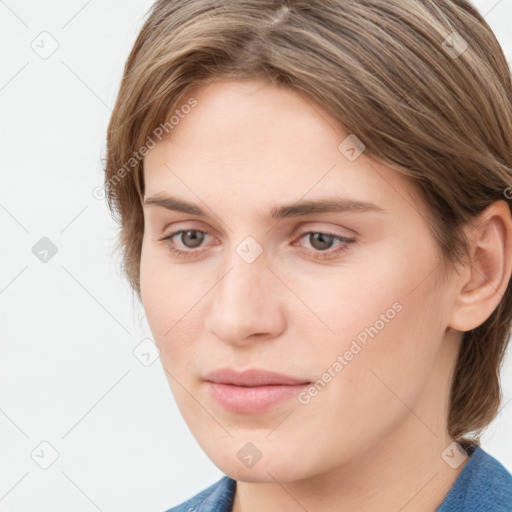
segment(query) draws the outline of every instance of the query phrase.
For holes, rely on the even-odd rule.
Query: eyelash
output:
[[[348,248],[355,240],[338,235],[334,233],[323,231],[305,231],[299,235],[298,239],[299,241],[307,235],[312,234],[320,234],[332,237],[344,243],[344,244],[333,250],[328,249],[323,251],[308,249],[308,253],[315,259],[319,260],[323,260],[336,257],[340,253]],[[197,256],[198,251],[192,250],[184,251],[176,248],[175,245],[171,240],[177,235],[190,231],[199,233],[208,234],[204,231],[197,229],[185,229],[176,231],[161,239],[172,253],[179,257],[190,258]]]

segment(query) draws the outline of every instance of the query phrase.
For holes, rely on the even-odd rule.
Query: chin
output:
[[[244,462],[244,454],[235,453],[234,457],[226,458],[226,450],[222,450],[219,454],[209,454],[212,461],[221,471],[230,477],[238,481],[253,483],[289,483],[310,477],[313,469],[306,465],[305,462],[309,457],[305,454],[297,456],[297,451],[293,449],[291,454],[285,453],[274,454],[269,450],[262,450],[261,458],[254,462],[248,461]],[[250,453],[248,449],[246,453]]]

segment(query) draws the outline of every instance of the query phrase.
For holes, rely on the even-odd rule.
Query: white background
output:
[[[135,511],[161,512],[181,502],[223,476],[197,445],[180,415],[158,360],[147,368],[134,357],[133,350],[150,332],[139,306],[133,307],[128,285],[119,277],[119,262],[110,256],[117,231],[104,202],[93,197],[92,190],[102,184],[101,159],[104,155],[106,130],[126,59],[151,2],[144,0],[57,0],[42,2],[0,1],[0,106],[1,110],[0,229],[0,510],[5,512],[24,511],[52,512]],[[503,373],[504,409],[485,435],[482,446],[512,471],[512,405],[511,352]],[[476,4],[496,33],[510,61],[512,57],[512,0],[479,0]],[[58,42],[58,50],[46,60],[37,55],[30,45],[45,30]],[[46,264],[36,259],[31,248],[43,237],[48,237],[59,250]],[[49,449],[38,447],[43,440],[51,444],[60,456],[46,471],[30,458],[34,449],[43,463],[51,454]]]

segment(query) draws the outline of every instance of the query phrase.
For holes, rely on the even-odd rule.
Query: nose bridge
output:
[[[235,247],[229,258],[225,259],[227,270],[212,291],[213,295],[206,321],[206,327],[218,337],[226,341],[241,342],[251,335],[257,333],[270,333],[280,326],[276,323],[280,314],[278,300],[277,279],[267,267],[267,259],[262,247],[255,240],[248,237]]]
[[[228,267],[228,272],[218,285],[217,296],[224,300],[236,303],[230,305],[235,308],[237,304],[249,306],[251,310],[257,309],[264,304],[266,291],[270,285],[268,281],[272,274],[267,267],[268,259],[267,254],[264,250],[262,245],[252,236],[246,236],[243,240],[230,249],[230,253],[225,260]],[[244,301],[249,303],[244,305]]]

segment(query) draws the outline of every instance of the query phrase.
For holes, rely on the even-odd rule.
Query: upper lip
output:
[[[297,378],[275,372],[256,369],[248,369],[240,372],[230,368],[223,368],[207,373],[204,380],[212,382],[242,386],[286,385],[296,385],[310,383],[305,379]]]

